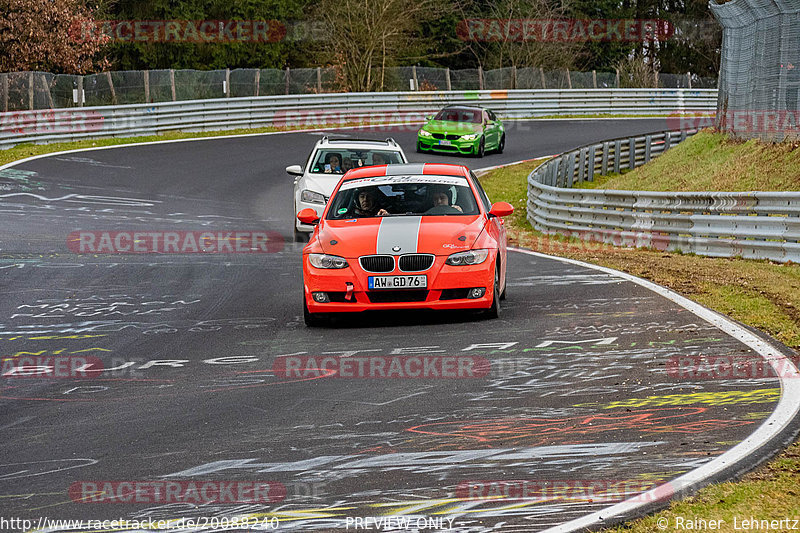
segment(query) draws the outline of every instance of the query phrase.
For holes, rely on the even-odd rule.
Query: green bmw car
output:
[[[464,106],[449,106],[444,108],[418,131],[417,152],[433,152],[455,153],[483,157],[485,152],[492,151],[502,153],[505,143],[505,134],[503,124],[492,111],[480,107]]]

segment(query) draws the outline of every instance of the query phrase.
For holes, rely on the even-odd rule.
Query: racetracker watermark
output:
[[[675,130],[689,130],[718,127],[724,131],[734,131],[738,133],[783,133],[800,135],[800,111],[782,110],[728,110],[719,116],[707,111],[699,111],[693,112],[683,111],[672,114],[667,117],[668,128]],[[794,94],[795,100],[800,91],[796,88]]]
[[[701,355],[699,356],[674,356],[668,359],[666,366],[667,373],[671,378],[679,380],[714,380],[774,378],[795,378],[800,377],[798,370],[800,363],[800,356],[785,358],[775,368],[770,362],[759,356],[715,356]]]
[[[615,42],[652,42],[668,40],[675,33],[675,29],[667,20],[653,19],[640,20],[632,19],[476,19],[461,20],[456,29],[459,39],[466,41],[489,42],[558,42],[565,43],[610,41]]]
[[[87,356],[23,356],[23,357],[3,359],[0,365],[0,378],[60,378],[69,379],[98,377],[103,370],[103,364],[101,360],[95,357]]]
[[[209,230],[197,231],[147,231],[131,230],[129,231],[77,231],[70,233],[67,239],[67,246],[70,251],[77,254],[93,253],[98,254],[188,254],[194,253],[211,254],[238,253],[278,253],[284,249],[284,237],[275,231],[213,231]]]
[[[31,134],[66,133],[96,132],[102,130],[104,118],[99,112],[90,110],[68,110],[41,110],[0,113],[0,132],[20,135]]]
[[[78,481],[71,484],[68,492],[72,501],[78,503],[132,503],[155,504],[188,503],[198,504],[219,503],[274,503],[283,501],[286,497],[287,491],[285,486],[278,482],[205,480],[207,481],[162,481]]]
[[[368,379],[465,379],[486,377],[490,371],[490,362],[487,358],[472,356],[413,356],[368,356],[364,357],[298,356],[278,357],[273,364],[272,370],[275,375],[288,378],[314,378],[318,377]]]
[[[626,500],[648,502],[670,498],[674,491],[669,483],[664,483],[660,480],[644,480],[628,479],[624,480],[598,479],[576,479],[574,480],[490,480],[461,482],[456,489],[456,497],[465,500],[549,500],[563,500],[605,502],[610,502]],[[658,489],[648,494],[654,488]]]
[[[287,29],[283,23],[275,20],[85,20],[75,19],[69,29],[69,34],[74,41],[107,43],[113,42],[184,43],[230,43],[234,42],[257,43],[273,43],[281,41],[286,37]]]
[[[344,126],[356,124],[377,128],[392,124],[392,131],[408,131],[417,132],[426,121],[426,115],[433,114],[420,111],[390,111],[366,112],[360,116],[350,112],[303,110],[278,110],[273,117],[273,126],[279,128],[286,128],[290,129]]]

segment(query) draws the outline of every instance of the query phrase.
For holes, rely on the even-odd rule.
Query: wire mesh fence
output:
[[[78,107],[211,99],[216,98],[345,92],[340,71],[334,67],[325,68],[281,69],[159,70],[114,71],[81,76],[35,72],[0,73],[0,112]],[[582,89],[619,87],[619,74],[612,72],[547,71],[536,67],[517,68],[513,67],[490,70],[476,69],[451,70],[444,68],[418,67],[393,67],[374,71],[374,84],[379,91],[415,91],[542,89]],[[668,88],[714,88],[717,80],[686,73],[682,74],[659,74],[658,86]]]
[[[800,138],[800,97],[800,3],[796,0],[742,0],[721,5],[711,2],[711,10],[723,27],[722,51],[717,114],[717,127],[741,138],[756,138],[767,141],[779,141]]]

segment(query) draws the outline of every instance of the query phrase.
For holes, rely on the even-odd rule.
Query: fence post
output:
[[[2,93],[2,109],[4,113],[8,111],[9,85],[8,79],[9,73],[2,73],[0,76],[0,93]]]
[[[260,91],[260,85],[261,69],[256,69],[255,80],[255,87],[254,96],[258,98]]]
[[[636,153],[635,138],[631,137],[629,141],[629,163],[628,168],[632,170],[636,168]]]
[[[288,66],[285,70],[285,93],[286,95],[290,94],[289,90],[290,86],[290,70]]]
[[[621,140],[615,140],[614,162],[614,166],[613,166],[615,174],[619,174],[621,169]]]
[[[652,137],[651,135],[647,135],[646,137],[645,135],[645,160],[644,158],[645,163],[649,162],[651,158],[651,153]]]
[[[597,89],[597,83],[596,70],[592,70],[592,76],[593,84],[593,88]]]
[[[150,94],[149,77],[149,73],[148,69],[143,71],[144,81],[144,85],[145,103],[150,103]]]
[[[83,107],[85,99],[84,90],[84,76],[79,76],[78,80],[77,99],[79,107]]]
[[[29,109],[32,110],[34,109],[34,74],[31,70],[28,75],[28,91]]]
[[[570,73],[569,69],[566,69],[566,73],[568,86],[569,89],[572,89],[572,86]]]
[[[616,73],[615,78],[615,84],[616,88],[620,88],[620,74],[619,69],[615,69]]]
[[[321,67],[317,67],[316,69],[317,85],[317,90],[318,94],[323,92],[322,91],[321,71]]]
[[[664,151],[667,151],[671,146],[671,140],[672,136],[670,131],[665,132],[664,147]]]
[[[543,69],[542,67],[539,67],[539,69],[542,85],[542,89],[546,89],[546,81]]]
[[[517,87],[517,70],[516,66],[512,66],[512,72],[511,89],[516,89]]]
[[[46,76],[43,74],[41,74],[41,78],[43,86],[47,99],[49,108],[52,109],[54,108],[54,104],[51,92],[50,87],[47,82]]]
[[[231,94],[230,77],[230,69],[226,67],[225,72],[225,98],[229,98]]]
[[[687,72],[686,77],[687,75],[687,85],[688,89],[692,89],[692,83],[691,76],[691,72]]]
[[[169,69],[169,75],[171,91],[171,95],[172,101],[176,101],[176,97],[175,76],[174,69]]]
[[[451,81],[450,70],[448,66],[445,73],[446,77],[446,88],[447,92],[452,90]]]
[[[484,88],[483,70],[481,65],[479,65],[478,68],[478,76],[479,90],[483,90]]]
[[[111,101],[112,105],[117,105],[117,98],[116,94],[115,89],[110,71],[106,71],[106,75],[109,86],[109,88],[111,96]]]
[[[416,68],[415,64],[413,67],[412,65],[412,77],[415,91],[419,91],[419,87]]]

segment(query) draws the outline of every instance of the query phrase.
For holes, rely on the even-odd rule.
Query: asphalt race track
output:
[[[113,520],[170,520],[171,531],[210,531],[235,516],[253,530],[302,531],[357,528],[356,518],[405,517],[419,529],[461,531],[538,531],[603,508],[705,464],[743,440],[769,416],[780,395],[780,385],[769,369],[755,380],[683,373],[681,364],[699,356],[759,358],[736,339],[654,292],[609,274],[539,256],[509,253],[509,292],[500,320],[487,321],[463,314],[387,314],[341,320],[331,328],[308,329],[302,324],[300,246],[291,243],[292,181],[283,168],[304,161],[320,133],[295,133],[151,145],[55,155],[0,171],[0,345],[4,375],[19,361],[88,361],[103,371],[47,378],[10,375],[0,380],[0,516],[34,520],[28,529],[90,531],[88,526],[55,526],[40,519]],[[523,122],[510,124],[505,154],[466,159],[414,154],[414,131],[339,131],[340,135],[398,139],[412,161],[456,161],[478,168],[560,152],[597,139],[668,129],[663,119]],[[68,235],[78,231],[263,230],[277,234],[269,253],[181,254],[73,254],[67,246]],[[257,497],[219,491],[218,497],[187,497],[191,483],[269,484]],[[342,372],[321,371],[307,366],[307,357],[330,357]],[[153,493],[152,485],[176,480],[182,496]],[[426,374],[417,378],[405,365],[410,360],[424,361]],[[359,363],[375,370],[363,378],[346,376]],[[139,494],[126,482],[150,482]],[[408,529],[396,520],[382,531]],[[182,528],[181,518],[199,520]]]

